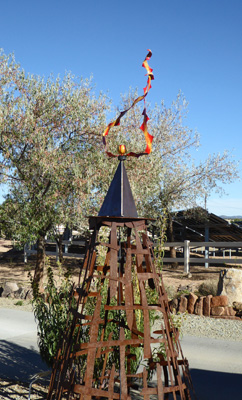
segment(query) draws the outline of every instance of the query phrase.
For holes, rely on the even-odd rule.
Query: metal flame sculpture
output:
[[[108,124],[103,134],[103,141],[107,155],[110,157],[118,157],[119,155],[107,151],[107,137],[112,127],[120,125],[121,118],[132,108],[140,101],[144,100],[144,107],[142,115],[143,115],[143,122],[140,128],[144,133],[145,138],[146,142],[146,148],[144,152],[138,153],[133,152],[129,152],[126,156],[140,157],[140,156],[150,154],[152,146],[153,136],[148,133],[147,127],[147,123],[149,119],[146,112],[145,99],[148,93],[151,88],[151,81],[154,80],[153,69],[149,67],[148,62],[151,58],[152,54],[151,50],[148,50],[148,54],[142,64],[142,66],[146,69],[148,78],[147,79],[147,84],[144,89],[144,95],[140,96],[135,99],[130,107],[120,113],[116,120]]]
[[[89,224],[92,233],[80,273],[78,286],[74,288],[70,298],[70,306],[67,325],[54,363],[47,400],[76,399],[84,400],[103,399],[129,400],[136,398],[147,400],[155,399],[164,400],[175,399],[188,400],[195,399],[187,360],[183,356],[178,332],[173,323],[168,300],[161,273],[155,269],[153,246],[147,231],[149,219],[138,217],[124,165],[126,150],[125,145],[119,145],[119,155],[108,153],[110,157],[120,157],[120,162],[98,217],[90,217]],[[150,153],[153,138],[147,131],[148,118],[144,109],[144,121],[141,128],[146,136],[146,150],[142,153],[130,153],[126,155],[138,157]],[[146,97],[151,85],[153,74],[147,63],[151,55],[150,50],[143,64],[148,71],[148,79],[144,94],[136,99],[131,107]],[[109,124],[103,135],[105,147],[107,134],[113,126],[119,125],[121,117],[129,110],[124,110],[115,121]],[[100,242],[100,233],[103,228],[107,235]],[[154,314],[158,320],[155,329],[152,324]],[[151,383],[150,379],[152,374],[156,377]],[[138,362],[142,360],[140,366],[137,370]]]

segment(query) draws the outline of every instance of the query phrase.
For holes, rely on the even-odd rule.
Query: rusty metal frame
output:
[[[187,360],[183,356],[179,338],[179,332],[173,325],[169,309],[167,296],[161,274],[157,273],[153,262],[154,258],[152,244],[147,234],[147,219],[118,218],[114,217],[92,217],[89,222],[93,231],[80,274],[79,285],[72,293],[72,299],[76,298],[76,307],[70,306],[68,323],[54,364],[47,400],[73,399],[77,398],[82,400],[103,399],[113,399],[130,400],[134,384],[137,380],[141,385],[140,394],[146,400],[155,395],[161,400],[173,399],[190,400],[196,398],[193,389]],[[131,361],[135,356],[131,350],[136,347],[143,347],[143,357],[150,369],[156,371],[157,377],[157,383],[156,387],[149,385],[147,372],[145,368],[141,372],[131,373]],[[107,226],[110,230],[109,242],[101,245],[107,249],[105,263],[101,266],[96,263],[97,234],[102,226]],[[160,329],[152,332],[150,328],[150,311],[155,311],[160,314]],[[153,359],[151,345],[163,343],[165,352],[158,354],[158,359]],[[158,302],[149,305],[147,294],[147,287],[157,293]],[[137,328],[137,312],[143,316],[143,331]],[[107,333],[111,323],[118,327],[118,337],[114,337],[113,332]],[[115,354],[119,354],[119,362],[110,366],[109,359]],[[83,343],[82,336],[83,329],[89,329],[89,340]],[[92,315],[87,310],[87,305],[91,298],[94,303]],[[121,243],[118,239],[118,228],[127,236]],[[110,311],[118,312],[119,318],[110,320]],[[107,286],[106,298],[100,293],[105,281]],[[78,363],[84,358],[84,367],[82,371],[78,370]],[[102,361],[102,365],[96,371],[95,364]],[[136,288],[133,282],[137,282]]]

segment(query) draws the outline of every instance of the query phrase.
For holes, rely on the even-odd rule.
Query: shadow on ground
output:
[[[196,400],[236,400],[241,399],[241,393],[242,375],[238,374],[219,372],[196,369],[190,369],[194,391],[196,396]],[[140,392],[142,388],[138,386],[136,391],[130,394],[132,400],[143,400],[143,397]],[[157,387],[157,381],[154,381],[149,384],[149,387]],[[169,393],[167,399],[172,400],[173,398],[173,393]],[[150,396],[150,400],[157,400],[157,395]],[[181,398],[179,394],[176,394],[176,398],[177,400]],[[195,394],[191,393],[192,399],[194,399],[194,395]]]
[[[28,388],[32,376],[39,372],[48,370],[47,366],[42,361],[37,351],[33,349],[27,349],[23,347],[4,340],[0,341],[0,382],[0,399],[12,399],[11,395],[14,393],[19,395],[19,388],[17,382],[23,383],[21,387],[23,398],[27,398]],[[233,400],[241,398],[242,375],[230,373],[211,371],[196,369],[191,369],[190,371],[195,392],[198,400]],[[46,394],[44,388],[38,387],[40,398],[45,398]],[[140,398],[138,391],[134,397],[136,399]],[[13,380],[16,384],[8,383]],[[48,381],[42,383],[48,384]],[[4,382],[5,378],[8,382]]]
[[[48,370],[47,365],[42,361],[38,352],[34,349],[26,349],[26,348],[4,340],[0,340],[0,378],[7,379],[29,383],[31,381],[31,377],[37,373]]]
[[[29,398],[29,384],[25,383],[19,383],[12,381],[5,381],[0,379],[0,400],[27,399]],[[41,384],[36,384],[36,383],[32,386],[31,390],[30,395],[31,400],[46,400],[47,395],[48,391],[48,387],[45,386]]]
[[[191,369],[190,371],[195,392],[198,400],[230,400],[241,399],[242,395],[241,393],[242,383],[242,374],[237,374],[211,371],[195,369]]]

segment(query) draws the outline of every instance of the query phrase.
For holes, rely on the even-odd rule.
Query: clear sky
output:
[[[1,2],[0,23],[0,46],[6,54],[14,52],[16,59],[27,72],[47,77],[51,74],[63,76],[66,71],[71,71],[76,75],[86,78],[92,75],[98,91],[108,92],[115,105],[119,105],[120,93],[126,93],[130,86],[138,88],[140,93],[145,85],[144,70],[141,65],[149,47],[154,53],[149,65],[154,69],[155,79],[148,97],[151,104],[159,103],[163,99],[168,107],[181,89],[189,104],[189,112],[186,124],[200,133],[202,146],[196,154],[197,160],[202,160],[210,153],[222,152],[226,149],[232,151],[235,162],[242,158],[241,134],[242,126],[242,0],[154,0],[150,1],[138,0],[67,0],[10,0]],[[237,182],[224,188],[229,195],[219,198],[213,193],[207,203],[209,211],[221,215],[242,215],[242,182]]]

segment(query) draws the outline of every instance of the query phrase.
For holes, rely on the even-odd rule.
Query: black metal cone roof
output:
[[[131,190],[126,171],[123,160],[122,162],[121,160],[116,171],[113,179],[111,183],[101,208],[99,212],[98,216],[113,217],[138,218],[138,216],[136,208]]]

